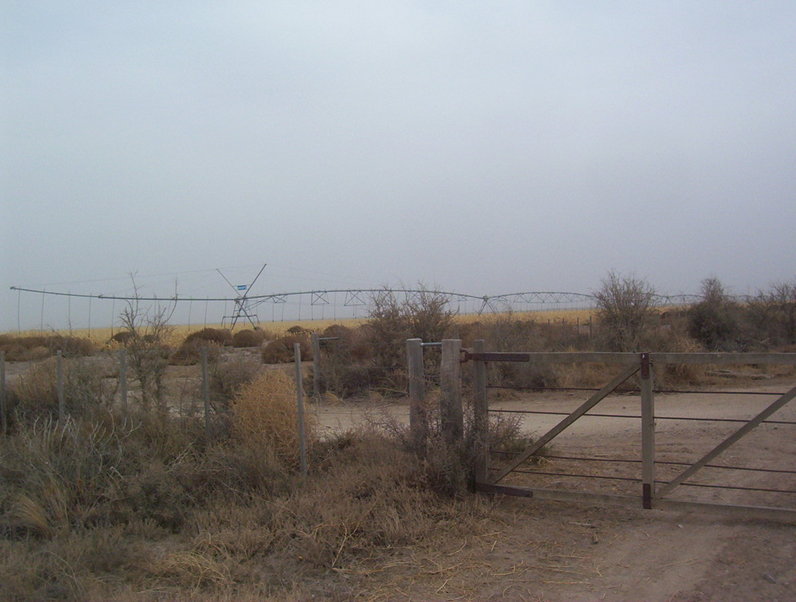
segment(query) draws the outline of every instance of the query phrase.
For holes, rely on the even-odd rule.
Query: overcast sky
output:
[[[163,276],[165,295],[176,277],[194,295],[230,292],[212,268],[227,268],[234,278],[247,280],[267,261],[259,293],[423,283],[465,293],[490,294],[540,290],[591,292],[610,269],[646,278],[663,293],[696,292],[703,277],[718,276],[733,292],[744,293],[796,277],[796,2],[713,1],[615,2],[322,1],[144,2],[2,0],[2,84],[0,329],[16,327],[17,298],[10,285],[110,294],[135,271],[144,279]]]

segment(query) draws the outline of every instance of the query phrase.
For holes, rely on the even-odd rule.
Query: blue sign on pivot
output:
[[[247,289],[247,285],[237,285],[235,289],[243,291]]]

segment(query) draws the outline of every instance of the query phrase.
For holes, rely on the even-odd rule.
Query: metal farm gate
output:
[[[714,367],[796,365],[796,354],[664,353],[529,353],[485,352],[483,341],[477,341],[473,349],[462,351],[463,362],[472,362],[473,417],[476,451],[476,490],[483,492],[561,500],[640,504],[647,509],[717,509],[747,516],[796,521],[796,441],[795,437],[796,413],[786,406],[796,395],[796,386],[786,391],[663,390],[654,387],[653,367],[703,365]],[[488,390],[501,387],[487,384],[488,364],[500,362],[569,363],[582,370],[584,364],[603,365],[608,382],[600,388],[569,388],[570,395],[583,390],[592,394],[574,409],[542,408],[531,402],[522,407],[503,408],[488,399]],[[490,424],[499,414],[519,416],[533,427],[533,420],[558,420],[522,451],[489,450]],[[569,443],[578,443],[577,424],[592,419],[621,422],[623,426],[611,437],[602,437],[592,429],[591,445],[574,454],[559,450],[560,434],[567,432]],[[778,442],[776,449],[766,442],[767,455],[781,451],[778,464],[754,465],[758,455],[753,448],[742,449],[739,441],[760,427],[777,430],[763,435]],[[693,415],[701,408],[695,400],[704,394],[756,400],[741,403],[742,413],[725,411],[715,402],[712,416]],[[667,408],[668,399],[686,399],[688,412],[677,415],[676,408]],[[600,402],[613,407],[601,412]],[[706,491],[714,497],[704,500]],[[663,439],[656,447],[656,436]],[[745,444],[755,443],[752,436]]]

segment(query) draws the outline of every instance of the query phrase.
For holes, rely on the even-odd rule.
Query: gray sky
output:
[[[246,281],[267,261],[259,292],[424,283],[462,292],[492,294],[532,290],[593,291],[609,269],[644,277],[663,293],[696,292],[703,277],[718,276],[733,292],[744,293],[796,276],[796,4],[790,1],[542,2],[268,2],[142,2],[2,0],[1,209],[0,329],[16,328],[17,298],[10,285],[110,294],[126,285],[130,271],[163,279],[162,294],[169,294],[176,273],[184,294],[224,294],[229,291],[212,268],[230,265]]]

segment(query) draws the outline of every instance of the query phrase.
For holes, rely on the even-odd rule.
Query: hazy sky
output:
[[[229,290],[211,268],[230,267],[244,280],[269,263],[258,286],[261,293],[332,287],[364,287],[419,282],[477,295],[537,290],[591,291],[610,269],[645,277],[662,292],[696,292],[703,277],[716,276],[738,294],[796,277],[796,11],[795,2],[676,1],[422,2],[184,1],[142,2],[1,0],[2,85],[0,329],[16,327],[17,298],[10,285],[110,294],[132,273],[163,276],[166,295],[175,274],[189,289],[182,294],[223,294]]]

